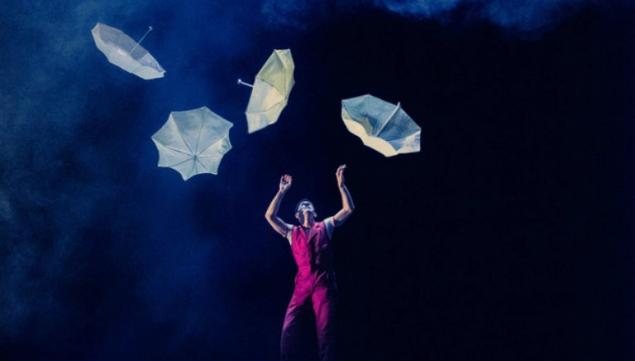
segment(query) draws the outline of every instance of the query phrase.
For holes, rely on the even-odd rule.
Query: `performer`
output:
[[[354,209],[353,201],[344,181],[344,171],[347,165],[340,165],[336,172],[337,183],[342,202],[342,208],[333,216],[317,222],[317,214],[311,201],[304,199],[296,205],[295,216],[300,225],[293,226],[280,219],[277,215],[281,201],[292,184],[292,176],[282,175],[279,185],[279,189],[267,209],[265,217],[273,229],[288,240],[298,269],[295,279],[295,287],[284,319],[281,337],[281,359],[286,361],[291,357],[299,332],[299,318],[311,305],[315,318],[319,356],[321,361],[333,361],[335,337],[335,307],[336,285],[332,253],[330,242],[334,227],[340,226],[352,213]]]

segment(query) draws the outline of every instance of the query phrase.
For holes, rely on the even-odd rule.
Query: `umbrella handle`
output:
[[[134,47],[130,50],[130,55],[136,49],[149,33],[150,32],[154,29],[153,28],[152,26],[149,26],[147,31],[144,34],[137,42]]]
[[[237,84],[240,85],[249,86],[247,87],[253,88],[253,84],[250,84],[243,81],[239,78],[237,81]]]

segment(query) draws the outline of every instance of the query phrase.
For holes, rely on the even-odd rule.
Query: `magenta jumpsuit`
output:
[[[307,312],[311,305],[315,318],[319,357],[319,361],[333,361],[334,357],[335,326],[334,322],[336,285],[333,265],[332,248],[329,243],[330,239],[326,224],[322,221],[315,223],[311,229],[306,229],[301,226],[294,226],[291,232],[291,248],[298,270],[295,280],[295,287],[283,323],[281,338],[281,360],[289,360],[294,351],[300,331],[299,327],[299,318],[303,312]],[[326,222],[333,221],[329,218]]]

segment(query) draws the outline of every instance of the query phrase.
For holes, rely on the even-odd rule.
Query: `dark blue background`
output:
[[[630,221],[633,216],[633,12],[628,3],[493,1],[402,2],[375,1],[372,6],[356,1],[305,2],[107,1],[10,2],[0,17],[0,359],[17,360],[277,360],[280,324],[290,295],[295,268],[286,242],[272,231],[262,216],[283,172],[294,175],[294,184],[280,212],[290,222],[294,203],[305,196],[315,201],[320,218],[336,213],[340,206],[334,173],[338,164],[347,163],[347,181],[357,207],[355,215],[335,235],[340,296],[338,327],[341,360],[628,360],[633,354],[633,251]],[[200,175],[184,183],[175,171],[156,167],[158,155],[149,137],[165,122],[170,111],[196,108],[205,105],[232,122],[232,149],[222,161],[219,176]],[[368,93],[397,102],[422,126],[422,152],[385,159],[347,132],[340,118],[340,99]],[[291,48],[296,65],[296,86],[278,124],[247,136],[244,113],[250,90],[235,85],[236,78],[251,79],[274,48]],[[89,32],[97,21],[115,26],[138,38],[149,24],[155,29],[143,43],[167,70],[166,78],[146,82],[110,65],[94,46]]]

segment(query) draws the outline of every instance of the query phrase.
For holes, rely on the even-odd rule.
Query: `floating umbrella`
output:
[[[229,137],[229,131],[233,124],[216,114],[206,107],[202,107],[194,110],[170,112],[167,122],[151,137],[159,152],[158,167],[169,167],[179,172],[184,181],[195,175],[204,173],[217,174],[219,165],[224,155],[232,148]]]
[[[283,50],[274,50],[256,76],[254,84],[245,83],[241,79],[237,79],[239,84],[252,87],[252,90],[246,113],[248,125],[248,133],[252,133],[276,122],[285,106],[287,105],[289,95],[294,84],[294,63],[289,49]]]
[[[347,129],[352,133],[360,138],[365,145],[388,157],[399,154],[416,152],[420,151],[420,139],[421,129],[401,107],[400,102],[396,105],[368,94],[361,96],[342,100],[342,118]]]
[[[165,71],[153,56],[145,49],[140,44],[147,35],[153,29],[150,27],[137,43],[122,31],[101,23],[97,23],[91,31],[94,40],[97,47],[107,58],[109,62],[128,72],[136,75],[146,80],[164,77]]]

